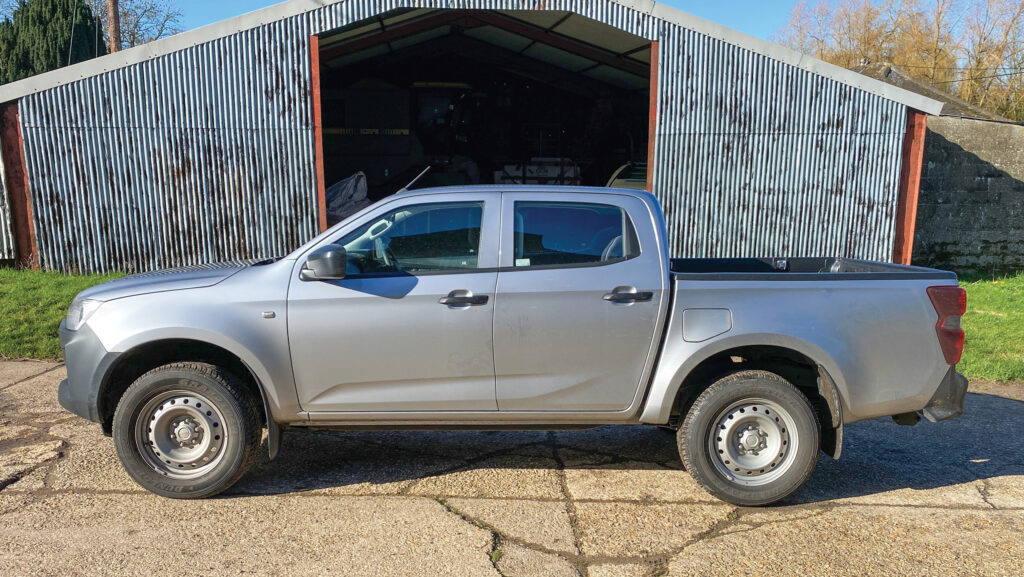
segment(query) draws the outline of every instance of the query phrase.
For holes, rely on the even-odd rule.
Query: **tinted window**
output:
[[[583,203],[515,202],[515,267],[585,264],[609,262],[637,256],[639,249],[634,230],[624,210],[615,206]]]
[[[349,274],[357,274],[440,271],[478,268],[478,260],[483,202],[475,203],[446,203],[405,206],[388,213],[346,235],[336,243],[345,246],[349,256]]]

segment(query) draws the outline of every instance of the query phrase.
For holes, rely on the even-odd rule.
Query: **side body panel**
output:
[[[841,401],[845,423],[919,410],[927,404],[949,368],[945,363],[934,330],[937,315],[925,291],[928,286],[957,284],[951,279],[790,281],[786,280],[725,280],[703,281],[676,279],[675,298],[660,361],[640,421],[648,423],[667,423],[677,391],[686,375],[708,357],[739,346],[772,345],[796,350],[824,367],[834,379]],[[729,309],[732,320],[732,328],[700,343],[683,340],[686,311],[695,309]]]
[[[645,266],[652,267],[658,276],[657,285],[648,288],[660,298],[653,317],[653,337],[649,341],[640,377],[631,382],[617,384],[627,399],[626,406],[617,410],[585,411],[557,408],[548,412],[521,408],[496,411],[468,409],[456,410],[443,410],[428,403],[418,404],[416,410],[403,411],[383,410],[370,404],[352,410],[309,413],[310,421],[325,426],[517,426],[573,424],[592,425],[611,423],[636,423],[656,360],[670,304],[668,296],[668,256],[665,241],[663,216],[655,198],[646,192],[563,187],[553,188],[518,186],[513,189],[515,194],[536,194],[540,199],[565,194],[577,202],[598,202],[611,196],[624,196],[634,204],[630,214],[645,251],[651,259]],[[386,202],[439,202],[447,200],[467,201],[484,193],[499,195],[510,191],[508,187],[488,187],[484,186],[418,190],[397,195]],[[315,238],[293,254],[297,274],[305,255],[358,225],[381,210],[382,205],[374,205]],[[442,346],[443,337],[435,326],[423,342],[433,354],[456,354]],[[417,378],[417,368],[400,357],[390,360],[395,368],[411,379]],[[296,371],[302,363],[310,362],[292,341]],[[569,330],[572,341],[584,346],[587,338],[577,330]],[[400,298],[380,305],[391,307],[403,307]],[[502,303],[501,289],[497,288],[494,303]],[[498,258],[503,266],[507,265],[508,255],[500,254]],[[553,318],[562,318],[561,311],[555,311]],[[645,275],[653,277],[654,272],[645,269]],[[425,352],[409,349],[412,355]],[[506,227],[502,224],[502,235]]]
[[[456,410],[496,410],[492,344],[493,297],[497,273],[489,273],[346,280],[308,283],[294,278],[289,303],[289,331],[296,383],[302,409],[311,413],[361,411]],[[490,297],[489,304],[462,308],[443,306],[437,301],[456,289]]]
[[[286,328],[286,312],[287,279],[295,261],[283,260],[272,264],[247,268],[214,286],[186,290],[157,292],[113,300],[104,304],[87,322],[109,353],[122,353],[142,344],[165,339],[191,339],[216,345],[236,355],[251,369],[264,390],[274,419],[282,424],[306,420],[301,416],[292,375]],[[274,318],[263,318],[266,312],[274,312]]]

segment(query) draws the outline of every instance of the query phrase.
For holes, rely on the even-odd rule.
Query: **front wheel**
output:
[[[201,363],[173,363],[150,371],[133,383],[121,398],[114,415],[113,433],[117,454],[128,474],[142,487],[159,495],[172,498],[202,498],[214,495],[230,487],[254,464],[262,432],[262,422],[255,402],[247,396],[236,378],[219,367]]]
[[[816,466],[820,432],[817,417],[807,398],[794,386],[777,375],[763,371],[744,371],[720,379],[703,392],[693,404],[677,434],[678,447],[685,467],[703,488],[718,498],[737,505],[755,506],[772,504],[794,493],[807,481]]]

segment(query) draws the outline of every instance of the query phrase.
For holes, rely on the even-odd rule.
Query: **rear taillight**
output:
[[[927,289],[928,295],[938,315],[938,320],[936,324],[936,331],[942,352],[948,365],[956,365],[961,358],[964,346],[965,334],[961,327],[961,317],[966,311],[966,292],[958,286],[934,286]]]

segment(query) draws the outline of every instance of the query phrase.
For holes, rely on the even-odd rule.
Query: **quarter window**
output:
[[[559,266],[609,263],[639,256],[639,246],[634,228],[626,212],[621,208],[609,205],[584,203],[538,202],[515,202],[514,207],[514,250],[514,267]]]
[[[441,203],[405,206],[385,214],[341,238],[337,243],[345,247],[348,254],[349,274],[410,273],[432,272],[478,268],[483,202]]]

